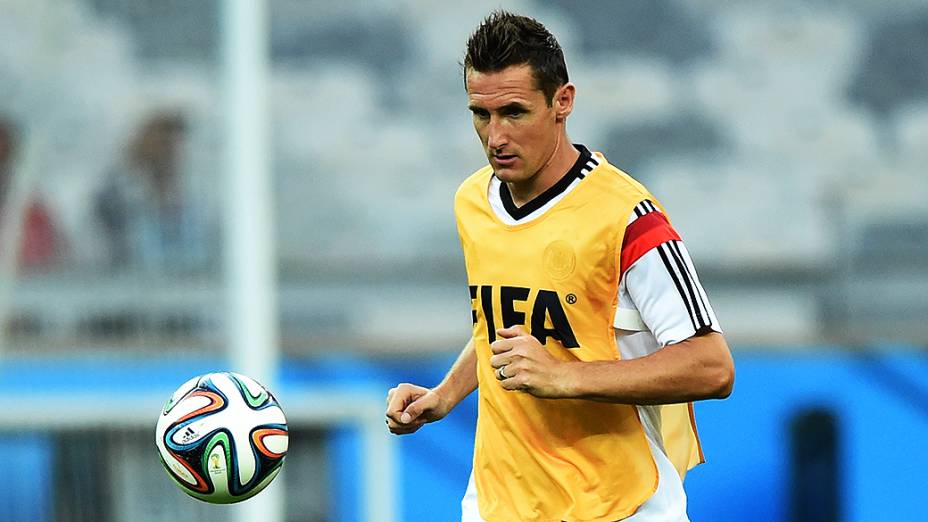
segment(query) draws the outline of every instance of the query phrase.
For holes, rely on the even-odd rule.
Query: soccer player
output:
[[[468,393],[480,389],[472,476],[462,503],[463,521],[597,521],[674,522],[687,520],[682,474],[702,460],[692,416],[691,401],[729,396],[735,374],[730,352],[686,249],[656,197],[601,155],[569,140],[565,127],[576,97],[559,44],[539,21],[499,10],[487,17],[469,38],[464,64],[464,82],[473,122],[490,164],[463,181],[455,197],[455,210],[473,303],[473,335],[442,382],[432,389],[405,383],[388,391],[386,417],[390,432],[405,435],[447,415]]]

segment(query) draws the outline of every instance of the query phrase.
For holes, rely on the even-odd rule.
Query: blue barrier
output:
[[[789,426],[795,415],[814,407],[832,410],[838,419],[841,494],[843,521],[900,520],[928,520],[928,510],[922,498],[928,455],[920,446],[928,440],[928,358],[913,351],[855,354],[835,349],[810,348],[788,354],[772,352],[736,354],[737,377],[734,394],[726,401],[704,401],[695,408],[708,463],[691,471],[686,480],[690,518],[695,521],[789,521],[791,449]],[[476,414],[473,396],[446,419],[402,440],[401,453],[403,468],[403,520],[454,520],[459,517],[459,501],[467,481]],[[430,385],[438,381],[450,365],[449,360],[426,364],[397,378]]]
[[[835,350],[809,350],[787,356],[780,355],[742,354],[736,358],[737,374],[734,394],[727,400],[702,402],[695,409],[708,462],[688,475],[689,512],[693,521],[788,520],[790,457],[789,423],[796,414],[811,407],[832,410],[838,422],[839,481],[844,521],[897,520],[928,520],[928,512],[922,496],[928,455],[920,446],[928,440],[928,362],[923,355],[912,353],[849,354]]]
[[[43,522],[51,520],[51,512],[53,488],[52,466],[53,448],[47,436],[41,433],[26,432],[0,436],[0,462],[7,476],[0,488],[0,521],[20,521]]]
[[[691,518],[695,521],[789,520],[791,456],[789,425],[796,414],[813,407],[831,410],[837,419],[842,519],[850,521],[928,519],[928,512],[921,498],[928,455],[920,446],[928,439],[928,358],[910,350],[860,354],[820,348],[789,353],[738,353],[735,393],[727,400],[699,402],[696,411],[708,463],[691,471],[686,480]],[[477,401],[472,395],[446,419],[400,439],[398,475],[383,480],[398,480],[399,520],[456,520],[470,468]],[[0,367],[0,392],[31,390],[55,392],[117,390],[164,391],[166,397],[189,376],[214,370],[209,361],[196,360],[180,366],[167,362],[114,361],[101,359],[55,364],[11,361]],[[431,385],[439,381],[453,360],[451,356],[399,360],[375,361],[340,357],[315,361],[290,361],[282,367],[281,388],[332,385],[384,391],[402,381]],[[51,445],[45,437],[10,435],[0,440],[0,459],[16,477],[30,476],[32,481],[12,490],[0,488],[0,505],[32,510],[28,520],[47,520],[52,493]],[[359,437],[349,429],[333,429],[328,446],[331,469],[333,520],[358,520]]]

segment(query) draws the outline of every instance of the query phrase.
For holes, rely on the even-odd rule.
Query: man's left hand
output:
[[[511,327],[496,330],[498,339],[489,345],[494,355],[489,359],[496,376],[503,388],[514,391],[524,391],[538,397],[547,398],[559,398],[568,396],[571,363],[558,360],[533,336],[526,332],[522,326],[516,325]]]

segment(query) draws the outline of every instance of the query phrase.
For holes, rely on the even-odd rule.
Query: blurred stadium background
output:
[[[928,402],[928,7],[923,0],[698,1],[690,0],[570,1],[270,0],[265,3],[266,103],[245,104],[267,121],[266,186],[272,191],[268,215],[251,215],[230,197],[230,130],[242,105],[228,102],[237,42],[227,34],[232,0],[0,0],[0,337],[0,460],[7,475],[0,493],[1,521],[273,520],[302,521],[454,521],[469,469],[475,407],[471,399],[443,422],[401,440],[388,437],[380,419],[385,391],[398,382],[436,383],[469,335],[469,301],[450,204],[458,182],[484,162],[466,107],[459,64],[467,35],[485,14],[499,5],[539,18],[561,39],[579,96],[569,133],[643,181],[666,205],[690,249],[735,353],[739,377],[731,399],[696,406],[709,463],[687,476],[691,518],[698,521],[923,520]],[[291,420],[291,452],[281,478],[256,505],[268,515],[199,503],[178,492],[160,469],[152,439],[157,410],[174,388],[193,375],[230,367],[268,377]],[[273,348],[265,360],[280,370],[251,367],[237,329],[250,301],[230,268],[251,243],[229,248],[237,229],[256,222],[270,227],[269,304],[253,299],[272,320],[261,338]]]

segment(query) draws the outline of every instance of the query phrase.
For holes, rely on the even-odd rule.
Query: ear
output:
[[[568,82],[560,87],[554,94],[553,102],[553,106],[555,110],[556,122],[561,123],[565,122],[567,118],[571,113],[573,108],[576,91],[574,84]]]

